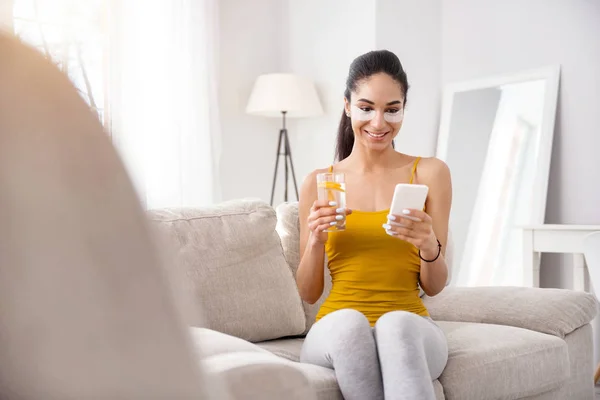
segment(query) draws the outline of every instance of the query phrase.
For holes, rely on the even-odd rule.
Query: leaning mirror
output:
[[[452,285],[464,286],[530,286],[523,269],[522,238],[520,226],[542,224],[544,219],[560,70],[558,65],[517,74],[451,84],[445,87],[436,156],[447,163],[452,173],[453,191],[453,203],[450,218],[450,228],[454,241]]]

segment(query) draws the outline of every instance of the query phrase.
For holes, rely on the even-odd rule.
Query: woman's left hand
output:
[[[382,226],[389,235],[406,241],[412,244],[419,249],[424,256],[429,254],[436,255],[438,251],[438,243],[432,225],[432,219],[428,214],[420,210],[411,209],[404,210],[402,215],[388,215],[388,222]]]

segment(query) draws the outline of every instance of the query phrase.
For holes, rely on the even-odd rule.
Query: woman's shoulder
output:
[[[406,154],[398,152],[397,157],[397,162],[398,168],[406,168],[407,165],[411,167],[416,169],[420,173],[429,172],[433,173],[437,173],[448,168],[445,162],[438,158],[434,157],[425,157]]]
[[[426,168],[424,169],[438,171],[445,169],[449,169],[446,163],[442,160],[436,157],[419,157],[420,159],[418,165],[418,169]]]
[[[310,175],[314,177],[316,177],[317,174],[331,172],[332,170],[335,171],[335,166],[338,164],[333,164],[323,168],[319,168],[312,171]]]
[[[305,177],[304,181],[305,183],[307,182],[311,183],[316,182],[316,178],[318,174],[330,172],[331,166],[327,166],[327,167],[316,169],[311,172]]]
[[[316,169],[311,172],[305,177],[301,187],[300,197],[316,198],[317,191],[316,180],[317,174],[329,172],[331,167],[329,166],[322,168]]]
[[[420,179],[421,180],[430,181],[434,181],[450,179],[450,171],[448,165],[442,160],[436,157],[422,157],[419,161],[417,167],[417,173]]]

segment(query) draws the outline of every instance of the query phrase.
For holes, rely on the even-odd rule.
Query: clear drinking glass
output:
[[[345,181],[343,173],[337,173],[329,172],[327,173],[321,173],[317,175],[318,196],[318,200],[325,200],[329,202],[333,201],[337,202],[335,208],[344,208],[344,214],[337,214],[345,216],[346,200]],[[336,224],[325,230],[328,232],[336,232],[345,230],[346,223],[345,218],[340,221],[336,221]]]

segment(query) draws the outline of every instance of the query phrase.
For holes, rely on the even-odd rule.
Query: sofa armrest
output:
[[[486,323],[519,327],[556,336],[563,338],[576,329],[589,323],[595,316],[597,312],[597,302],[595,297],[587,293],[563,289],[552,289],[517,287],[447,287],[439,294],[434,297],[424,296],[424,302],[434,320],[465,322]]]
[[[251,351],[253,352],[237,352],[223,353],[207,357],[202,360],[203,366],[208,375],[212,375],[224,384],[228,393],[233,400],[317,400],[316,391],[311,386],[307,377],[289,361],[278,357],[272,354],[267,354]]]

